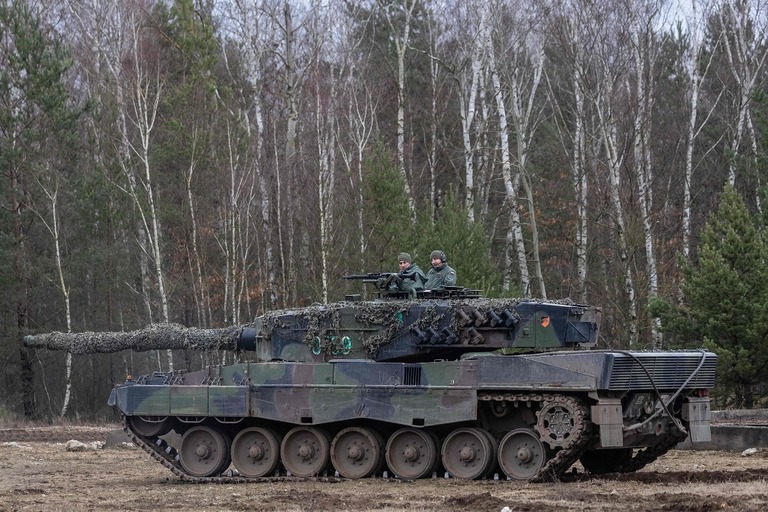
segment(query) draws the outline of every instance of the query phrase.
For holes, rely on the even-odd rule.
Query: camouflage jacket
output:
[[[446,286],[455,286],[457,281],[457,276],[455,270],[448,265],[444,263],[440,269],[433,267],[427,272],[427,280],[424,286],[425,289],[429,290],[440,289]]]
[[[398,282],[398,286],[401,291],[420,290],[424,290],[424,285],[427,279],[423,271],[416,264],[412,264],[406,269],[400,271],[398,275],[400,279]]]

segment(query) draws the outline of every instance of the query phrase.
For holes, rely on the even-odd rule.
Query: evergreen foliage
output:
[[[683,262],[684,281],[682,288],[685,298],[683,305],[673,306],[668,302],[657,301],[654,312],[661,317],[664,329],[674,335],[679,345],[694,346],[701,343],[718,354],[719,397],[723,402],[740,407],[752,408],[768,395],[768,279],[768,267],[765,260],[768,249],[767,231],[760,218],[750,214],[739,194],[726,185],[718,210],[714,212],[702,233],[698,262]]]
[[[767,69],[758,58],[765,47],[765,9],[713,11],[704,29],[702,55],[692,56],[693,29],[681,17],[675,38],[656,12],[630,2],[600,12],[602,2],[559,3],[518,9],[514,2],[440,2],[401,0],[306,2],[226,2],[218,0],[173,0],[144,3],[68,1],[62,10],[18,0],[0,2],[0,290],[0,358],[8,367],[0,389],[12,414],[54,411],[63,374],[61,354],[25,354],[18,341],[24,331],[66,330],[51,236],[44,221],[52,217],[43,189],[58,188],[63,263],[75,331],[136,329],[158,318],[161,275],[171,319],[192,326],[216,326],[246,321],[270,308],[288,308],[320,300],[335,300],[361,285],[342,280],[342,274],[398,270],[396,255],[405,250],[427,272],[431,250],[444,249],[461,285],[497,295],[504,272],[516,297],[526,272],[537,289],[533,260],[538,255],[550,300],[578,295],[603,308],[601,338],[611,346],[649,346],[654,328],[647,306],[651,293],[674,298],[653,303],[667,334],[662,347],[707,343],[721,352],[720,390],[733,404],[763,404],[764,303],[763,242],[768,211],[765,149],[768,139]],[[103,397],[127,373],[139,375],[159,370],[157,354],[143,352],[75,359],[73,413],[87,418],[108,413]],[[536,130],[532,145],[521,154],[514,122],[530,105]],[[398,98],[398,46],[410,6],[414,6],[404,62],[403,97]],[[180,367],[192,369],[233,357],[229,354],[174,354]],[[730,191],[721,196],[730,213],[710,218],[725,182],[733,182],[747,209],[737,209]],[[543,44],[546,57],[538,91],[531,96],[534,64],[526,55]],[[152,190],[158,230],[142,219]],[[400,105],[404,110],[402,170],[397,155]],[[700,244],[695,262],[679,263],[676,255]],[[475,223],[470,223],[464,205],[469,191],[475,199]],[[487,7],[488,41],[479,33],[481,5]],[[638,66],[635,40],[647,51],[648,66]],[[503,172],[504,141],[511,142],[508,178]],[[639,100],[647,97],[653,114],[641,120]],[[648,186],[647,209],[640,206],[640,177]],[[160,250],[149,252],[145,235],[156,234]],[[530,196],[516,174],[523,159]],[[146,117],[136,100],[144,94],[153,115]],[[746,60],[728,58],[735,48],[744,47]],[[697,118],[690,116],[694,89],[698,93]],[[409,209],[403,173],[412,192],[414,210]],[[519,231],[513,230],[512,209],[521,214]],[[639,72],[648,80],[645,92],[637,90]],[[489,51],[495,51],[497,74],[491,73]],[[699,69],[701,82],[692,83],[691,69]],[[619,162],[620,177],[606,172]],[[574,168],[585,177],[576,187]],[[498,99],[506,101],[505,124]],[[92,106],[84,114],[72,103]],[[697,140],[688,143],[690,123]],[[573,192],[584,185],[585,200]],[[473,123],[461,122],[472,111]]]
[[[364,211],[364,238],[367,242],[364,258],[366,272],[397,270],[397,255],[401,252],[409,252],[416,263],[423,256],[415,251],[421,229],[411,222],[404,184],[395,160],[382,145],[377,143],[364,161],[364,178],[363,189]]]
[[[421,268],[426,272],[430,267],[429,255],[434,250],[441,250],[445,252],[450,266],[456,270],[458,286],[482,290],[488,296],[497,296],[501,290],[501,272],[490,258],[490,242],[481,224],[469,222],[467,212],[463,204],[453,193],[447,195],[444,205],[438,210],[435,224],[431,225],[428,212],[421,212],[418,223],[421,229],[421,234],[417,243],[417,254],[426,262]]]
[[[75,123],[81,111],[72,107],[64,79],[73,61],[57,37],[51,37],[26,2],[13,2],[0,5],[0,139],[0,282],[4,294],[0,302],[0,323],[3,337],[13,342],[0,344],[0,359],[7,362],[5,376],[9,382],[3,393],[9,405],[23,412],[25,417],[32,418],[38,414],[34,392],[36,375],[33,354],[19,344],[22,335],[38,320],[29,316],[34,311],[60,319],[61,295],[55,293],[53,301],[47,302],[46,281],[53,280],[52,240],[47,229],[36,229],[44,218],[46,227],[50,226],[47,197],[42,188],[49,193],[59,188],[73,170]],[[59,194],[59,206],[66,203],[67,191]]]
[[[501,290],[501,273],[490,259],[490,242],[481,224],[469,222],[465,207],[455,194],[448,194],[444,205],[438,209],[436,221],[433,226],[429,210],[419,210],[415,224],[411,221],[403,183],[395,162],[381,146],[377,145],[367,159],[364,189],[366,234],[368,242],[365,261],[371,266],[364,271],[397,271],[397,255],[401,252],[407,252],[426,274],[431,266],[430,255],[433,250],[443,250],[447,256],[450,264],[457,272],[459,286],[480,289],[490,296],[496,296]]]

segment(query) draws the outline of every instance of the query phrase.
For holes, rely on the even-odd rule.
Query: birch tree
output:
[[[626,82],[630,97],[634,96],[635,105],[633,139],[633,167],[644,240],[646,269],[648,284],[648,300],[654,300],[658,294],[658,278],[653,227],[653,197],[652,193],[653,175],[651,152],[652,126],[652,116],[654,100],[654,72],[657,56],[657,29],[660,6],[654,1],[646,3],[640,2],[634,4],[629,13],[629,20],[632,58],[634,66],[632,79],[627,78]],[[660,349],[662,341],[659,318],[651,320],[652,342],[654,349]]]
[[[588,221],[588,206],[590,186],[588,159],[597,152],[591,150],[598,138],[589,133],[592,123],[588,101],[593,82],[591,57],[595,42],[586,30],[578,0],[561,2],[548,19],[550,24],[547,33],[551,36],[556,52],[563,57],[559,63],[564,67],[563,84],[555,84],[547,77],[547,90],[550,105],[555,109],[554,121],[559,125],[560,140],[569,156],[574,195],[575,210],[574,243],[576,273],[577,277],[576,288],[580,302],[587,303],[588,250],[590,225]],[[563,90],[568,96],[567,100],[558,99],[558,90]],[[554,69],[552,75],[556,77]]]
[[[108,146],[113,143],[116,163],[120,170],[121,177],[110,177],[112,183],[132,201],[137,218],[134,226],[136,243],[138,247],[141,290],[136,291],[142,298],[148,321],[155,322],[154,294],[160,302],[160,321],[168,321],[170,315],[160,252],[160,226],[155,201],[155,192],[151,184],[152,170],[150,163],[150,139],[160,98],[160,66],[158,52],[152,53],[151,37],[145,26],[146,6],[140,1],[123,2],[117,1],[73,0],[67,4],[70,12],[79,27],[84,46],[91,51],[95,74],[103,79],[89,87],[99,112],[104,114],[109,105],[114,105],[116,134],[114,141],[102,140],[102,127],[94,124],[90,126],[101,152],[94,156],[97,167],[107,170],[111,165],[106,155]],[[172,354],[167,352],[168,367],[173,368]]]
[[[367,240],[364,224],[364,207],[363,164],[365,153],[374,132],[376,115],[378,104],[375,93],[364,83],[353,65],[347,75],[347,83],[345,89],[350,92],[347,101],[345,128],[348,132],[349,142],[349,149],[342,144],[341,123],[337,124],[336,138],[339,142],[339,153],[347,172],[350,189],[355,191],[356,203],[355,207],[358,232],[358,243],[360,272],[364,272],[366,266],[365,257],[367,249]],[[358,80],[363,84],[357,84]]]
[[[682,57],[682,67],[685,73],[687,81],[686,94],[686,104],[688,108],[683,185],[682,238],[682,253],[686,260],[689,259],[691,246],[691,220],[693,207],[692,180],[695,167],[694,162],[696,142],[719,101],[722,91],[717,97],[703,121],[698,120],[700,98],[703,84],[708,76],[712,58],[704,62],[704,52],[716,50],[721,39],[719,34],[711,48],[708,49],[705,43],[705,24],[712,14],[711,3],[700,0],[690,0],[687,13],[683,18],[686,31],[684,35]]]
[[[230,12],[222,14],[230,30],[228,44],[223,44],[223,54],[233,85],[238,83],[238,74],[229,62],[228,49],[232,46],[240,60],[238,64],[242,66],[242,77],[249,90],[241,85],[235,88],[235,99],[231,107],[225,104],[230,113],[227,131],[228,162],[226,204],[225,214],[226,226],[222,247],[227,263],[226,277],[228,321],[235,323],[239,321],[240,302],[244,276],[252,258],[253,244],[248,235],[251,225],[251,204],[258,205],[259,224],[257,228],[263,235],[265,242],[265,254],[269,295],[269,304],[276,304],[278,287],[275,269],[274,253],[271,241],[272,225],[272,202],[264,164],[265,144],[265,123],[262,99],[264,78],[262,68],[267,50],[265,38],[270,37],[265,31],[268,24],[267,14],[254,3],[246,1],[235,1]],[[245,137],[248,149],[243,155],[239,149],[241,132]]]
[[[753,163],[756,167],[758,153],[757,138],[753,122],[752,109],[752,94],[762,82],[764,66],[768,53],[768,5],[762,0],[753,1],[743,0],[724,0],[720,11],[721,21],[725,35],[724,49],[736,89],[733,95],[733,108],[735,115],[729,148],[732,156],[729,162],[728,182],[732,187],[736,181],[736,157],[745,152],[742,147],[745,136],[750,147]],[[757,193],[755,199],[759,209],[761,202]],[[759,190],[761,183],[758,174],[758,181],[755,190]]]
[[[485,3],[481,2],[477,9],[470,9],[477,24],[477,29],[468,32],[470,50],[466,61],[462,63],[456,75],[457,85],[457,91],[459,95],[459,115],[461,119],[461,130],[464,160],[464,170],[465,206],[470,223],[475,221],[475,167],[474,162],[476,146],[480,139],[480,133],[476,134],[475,143],[472,142],[472,133],[476,129],[475,120],[478,103],[478,95],[482,87],[483,71],[486,50],[488,46],[489,28],[489,9]]]
[[[72,311],[70,299],[70,288],[67,284],[64,273],[62,251],[61,247],[62,237],[60,228],[59,209],[59,194],[60,182],[56,171],[51,170],[53,175],[50,186],[45,183],[45,177],[38,177],[38,183],[48,202],[51,216],[50,223],[40,211],[36,212],[50,234],[54,245],[54,256],[57,279],[56,285],[62,295],[64,302],[64,313],[67,333],[72,333]],[[65,369],[64,392],[61,409],[59,415],[63,417],[68,410],[72,388],[72,352],[67,352],[65,359]]]
[[[284,66],[283,81],[283,92],[286,103],[286,133],[284,162],[286,167],[293,170],[295,165],[297,125],[299,120],[298,105],[300,98],[303,71],[298,68],[295,44],[298,30],[294,27],[293,14],[290,4],[286,1],[283,7],[283,24],[278,24],[282,29],[284,45],[281,60]],[[267,241],[267,260],[274,265],[273,249],[270,236]],[[286,269],[285,256],[281,250],[281,258],[283,262],[283,276],[292,275],[290,269]],[[282,211],[278,208],[278,217],[277,222],[280,230],[285,221],[282,217]],[[274,270],[269,273],[269,281],[274,290],[276,286]],[[266,183],[260,180],[259,189],[262,194],[266,193]],[[269,220],[269,212],[262,209],[262,220]],[[276,307],[276,297],[273,292],[270,303],[272,307]],[[279,181],[281,173],[276,165],[274,173]]]
[[[129,42],[129,49],[133,67],[127,81],[130,107],[127,114],[127,121],[131,126],[131,130],[124,132],[124,138],[138,165],[136,169],[132,168],[128,161],[121,162],[127,179],[129,195],[134,200],[144,231],[147,235],[146,244],[139,248],[147,253],[152,262],[157,296],[160,303],[161,322],[170,323],[170,314],[163,267],[163,255],[161,249],[162,235],[150,152],[153,144],[152,136],[157,118],[158,108],[163,91],[164,83],[162,76],[160,57],[145,29],[144,18],[140,10],[133,10],[128,14]],[[173,371],[173,355],[170,349],[167,353],[167,362],[169,371]],[[134,132],[138,140],[133,139]]]
[[[603,150],[607,172],[607,182],[608,194],[615,231],[625,296],[627,303],[627,334],[630,347],[637,341],[638,329],[638,317],[636,289],[632,273],[632,262],[625,218],[625,208],[622,193],[621,171],[625,163],[625,153],[619,135],[623,132],[620,121],[622,90],[630,59],[627,49],[627,32],[623,27],[627,12],[621,8],[611,12],[604,7],[596,4],[584,19],[594,16],[586,29],[595,32],[594,38],[598,42],[595,53],[596,65],[596,75],[600,77],[592,94],[592,99],[598,121],[599,136]]]
[[[415,223],[416,213],[415,200],[406,166],[405,147],[405,103],[406,99],[405,88],[406,73],[405,68],[405,58],[410,42],[410,34],[414,12],[419,0],[404,0],[400,3],[387,0],[377,0],[379,7],[383,12],[386,20],[393,35],[397,64],[396,76],[397,96],[397,152],[398,166],[405,185],[405,191],[408,201],[412,219]]]
[[[431,92],[430,113],[430,131],[429,150],[427,160],[427,164],[429,171],[429,196],[430,212],[429,219],[433,225],[436,221],[437,189],[437,184],[438,108],[438,86],[441,67],[440,61],[436,58],[439,35],[442,31],[433,9],[429,9],[428,14],[427,26],[429,46],[429,72]]]
[[[499,127],[501,168],[503,181],[505,189],[505,205],[509,213],[505,249],[505,270],[502,285],[503,291],[508,292],[511,287],[511,268],[514,254],[517,260],[521,288],[524,296],[530,296],[530,279],[520,215],[518,209],[518,191],[520,184],[520,173],[512,170],[510,143],[510,131],[507,120],[506,102],[501,83],[499,67],[494,46],[490,45],[488,49],[489,64],[491,71],[491,79],[496,106]]]
[[[495,32],[502,40],[503,48],[500,53],[509,67],[502,77],[507,87],[512,124],[511,129],[515,136],[514,151],[516,171],[510,187],[516,188],[521,184],[525,194],[530,229],[532,262],[535,278],[538,283],[538,296],[546,299],[546,287],[544,282],[539,247],[539,239],[536,208],[530,172],[529,157],[532,140],[543,117],[543,103],[537,100],[545,63],[544,50],[540,28],[536,27],[536,19],[541,14],[534,8],[517,5],[511,7],[504,17],[508,23],[504,26],[497,26]],[[519,238],[519,219],[512,218],[510,224],[512,238]],[[517,239],[518,260],[520,263],[522,241]],[[529,283],[522,283],[527,297],[531,292]],[[503,134],[507,131],[505,115],[504,128],[499,130]],[[504,150],[502,150],[502,170],[505,164]],[[502,19],[501,11],[493,19]],[[509,208],[517,208],[516,204],[512,203]],[[513,199],[508,190],[507,199]],[[524,266],[520,264],[522,277]],[[509,232],[506,238],[509,242],[510,236]],[[503,140],[502,144],[510,145]],[[504,179],[508,179],[505,172]]]
[[[169,229],[178,231],[184,240],[183,244],[177,243],[173,264],[186,266],[188,270],[188,287],[179,287],[185,315],[192,307],[189,302],[193,302],[197,320],[201,327],[211,326],[213,321],[210,285],[212,281],[207,266],[208,255],[204,254],[201,233],[205,225],[206,203],[200,200],[210,182],[216,177],[219,159],[218,138],[218,119],[223,116],[223,109],[218,109],[211,91],[216,88],[220,79],[216,72],[220,49],[214,36],[212,13],[202,8],[194,10],[193,0],[177,0],[169,10],[166,25],[161,27],[165,36],[163,49],[167,62],[168,86],[161,109],[165,112],[159,134],[162,146],[158,151],[158,165],[162,167],[166,176],[178,173],[182,176],[188,217],[174,223]],[[191,104],[196,104],[198,108],[187,108]]]

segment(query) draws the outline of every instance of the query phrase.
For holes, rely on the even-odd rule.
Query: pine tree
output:
[[[698,262],[685,262],[683,266],[684,282],[682,287],[685,299],[682,305],[673,308],[668,304],[656,304],[656,313],[661,317],[665,330],[672,333],[685,344],[703,341],[706,347],[719,355],[718,371],[719,391],[723,398],[737,407],[753,408],[766,393],[768,358],[768,269],[765,259],[768,248],[767,232],[759,218],[750,214],[740,196],[730,186],[726,186],[718,209],[703,230],[698,252]]]
[[[441,250],[445,252],[450,266],[456,270],[458,286],[482,290],[487,296],[497,296],[501,290],[502,273],[493,263],[490,258],[490,242],[481,224],[470,222],[463,202],[453,194],[447,194],[445,203],[437,212],[437,218],[434,226],[430,226],[429,212],[422,210],[418,224],[422,229],[417,245],[419,255],[424,263],[421,267],[426,272],[430,267],[429,255],[434,250]]]
[[[415,247],[419,234],[410,221],[409,209],[403,180],[397,169],[397,163],[379,143],[373,149],[364,162],[363,198],[364,202],[364,225],[366,244],[366,253],[363,257],[366,267],[363,271],[397,271],[397,255],[401,252],[409,252],[414,259],[420,256],[414,253]]]
[[[0,252],[0,285],[4,292],[0,324],[10,326],[2,330],[4,338],[0,344],[0,356],[6,363],[6,374],[10,382],[18,383],[5,394],[11,407],[20,402],[24,417],[33,418],[38,414],[35,387],[35,354],[20,344],[21,338],[37,319],[31,317],[38,308],[39,299],[46,296],[46,291],[35,288],[34,273],[49,268],[50,261],[44,258],[49,240],[40,241],[35,220],[46,216],[44,194],[39,190],[51,182],[63,181],[72,168],[74,128],[79,111],[72,109],[63,81],[72,62],[58,39],[50,36],[31,8],[24,2],[14,2],[8,5],[0,5],[0,132]]]

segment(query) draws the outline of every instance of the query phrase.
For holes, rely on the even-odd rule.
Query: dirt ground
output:
[[[505,481],[468,482],[438,478],[409,483],[378,479],[334,483],[314,482],[283,482],[206,485],[184,483],[140,450],[127,448],[93,449],[78,452],[68,451],[64,443],[71,439],[88,442],[106,439],[106,432],[116,427],[68,427],[0,429],[0,511],[35,510],[154,510],[172,509],[186,510],[345,511],[500,511],[506,507],[513,511],[607,511],[611,510],[644,511],[756,511],[768,508],[768,450],[762,449],[752,456],[715,451],[673,451],[636,474],[592,478],[582,474],[570,475],[561,483],[534,484]]]

